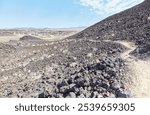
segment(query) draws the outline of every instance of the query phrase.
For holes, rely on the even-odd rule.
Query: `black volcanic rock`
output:
[[[0,56],[3,57],[8,56],[11,51],[13,53],[16,49],[14,46],[6,44],[0,43]],[[0,60],[1,62],[1,58]]]
[[[45,98],[49,97],[58,98],[67,98],[71,97],[84,98],[84,97],[89,98],[112,97],[113,94],[117,98],[118,91],[122,91],[121,87],[115,88],[111,87],[111,84],[115,82],[116,83],[114,87],[119,86],[121,86],[121,80],[123,77],[122,71],[126,70],[125,69],[124,61],[119,57],[120,53],[127,49],[119,44],[103,42],[92,42],[87,40],[81,39],[83,40],[66,40],[54,42],[50,42],[46,41],[47,46],[42,40],[42,44],[35,46],[36,42],[33,42],[34,47],[32,46],[25,47],[23,46],[18,47],[15,52],[9,52],[7,58],[3,58],[3,62],[6,61],[8,65],[6,65],[0,63],[0,67],[4,70],[0,71],[0,76],[3,78],[10,76],[7,82],[2,86],[3,82],[0,82],[1,87],[0,92],[0,97],[34,97]],[[93,48],[98,49],[93,51]],[[111,50],[114,52],[112,54]],[[10,61],[6,59],[10,59]]]
[[[71,39],[80,39],[84,38],[88,39],[107,40],[125,40],[132,41],[136,43],[136,45],[144,45],[142,46],[145,50],[144,46],[148,46],[145,44],[149,44],[150,42],[150,0],[145,0],[144,2],[134,7],[119,13],[109,17],[90,27],[77,34],[70,37],[68,38]]]
[[[84,37],[95,39],[101,39],[99,40],[106,39],[104,40],[109,39],[113,40],[120,39],[120,40],[125,39],[131,40],[138,41],[145,39],[144,43],[147,39],[149,42],[150,38],[150,33],[149,35],[150,29],[150,4],[149,0],[147,0],[142,3],[134,7],[119,13],[109,17],[90,27],[77,34],[70,37],[71,38],[80,38]]]
[[[132,52],[132,55],[136,56],[141,59],[148,59],[150,56],[150,43],[147,43],[147,44],[139,46],[138,47],[137,49]]]
[[[5,49],[5,50],[8,49],[14,49],[16,48],[11,45],[0,43],[0,50]]]
[[[136,43],[137,49],[131,53],[137,56],[149,56],[150,52],[150,11],[150,2],[147,0],[146,1],[132,8],[112,16],[94,25],[75,35],[63,40],[53,42],[49,41],[42,40],[38,38],[30,36],[25,36],[19,39],[21,40],[16,42],[17,46],[14,52],[9,49],[5,52],[0,55],[0,74],[2,82],[0,82],[0,97],[28,97],[51,98],[76,98],[100,98],[113,97],[126,98],[131,96],[126,91],[124,83],[126,81],[125,74],[127,65],[125,64],[125,60],[122,59],[120,55],[126,50],[126,47],[118,43],[105,41],[103,40],[126,40],[131,41]],[[3,44],[0,44],[0,49]],[[1,58],[2,56],[6,58]]]

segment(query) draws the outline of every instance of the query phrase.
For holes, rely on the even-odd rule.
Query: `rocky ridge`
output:
[[[134,55],[138,57],[139,58],[144,59],[149,57],[150,52],[149,48],[150,44],[150,7],[150,0],[145,0],[144,2],[131,8],[119,13],[109,17],[84,30],[68,38],[71,39],[75,39],[73,38],[80,39],[84,38],[88,39],[105,40],[115,40],[113,41],[120,40],[124,40],[128,41],[133,42],[138,46],[136,50],[134,51]]]
[[[123,77],[125,69],[125,65],[123,60],[119,56],[126,48],[119,44],[103,42],[93,42],[88,40],[64,39],[66,40],[52,42],[43,40],[42,41],[36,40],[32,41],[28,39],[21,41],[14,41],[3,44],[7,46],[9,44],[10,46],[15,48],[13,52],[11,48],[9,49],[10,51],[9,55],[4,55],[0,57],[1,61],[0,62],[1,69],[0,74],[1,78],[0,83],[1,87],[0,92],[0,97],[20,97],[18,98],[27,97],[37,97],[41,98],[52,97],[59,98],[63,97],[67,98],[70,97],[85,98],[83,97],[89,98],[112,97],[129,97],[129,93],[127,93],[125,87],[123,83]]]

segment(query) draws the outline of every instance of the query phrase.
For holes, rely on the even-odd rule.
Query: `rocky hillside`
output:
[[[137,48],[131,53],[141,58],[147,58],[150,53],[149,47],[150,43],[150,6],[150,1],[146,0],[146,1],[130,9],[120,13],[112,16],[96,24],[75,35],[65,39],[64,40],[52,41],[41,40],[37,38],[30,36],[26,36],[17,40],[12,40],[8,42],[0,44],[0,97],[16,97],[21,98],[25,97],[44,98],[109,98],[130,97],[131,95],[128,91],[125,83],[127,79],[125,76],[127,70],[126,60],[122,59],[122,54],[129,49],[115,40],[122,40],[131,41],[136,43]]]
[[[141,57],[145,57],[150,56],[150,51],[148,47],[150,44],[150,0],[145,0],[144,2],[134,7],[119,13],[109,17],[92,26],[77,34],[70,37],[74,39],[75,38],[79,39],[83,38],[90,39],[107,40],[105,39],[112,40],[125,40],[134,41],[138,46],[137,50],[133,53]]]

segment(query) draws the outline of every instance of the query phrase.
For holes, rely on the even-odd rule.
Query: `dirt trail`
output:
[[[137,47],[133,44],[134,43],[123,41],[116,41],[116,43],[119,43],[127,47],[128,48],[130,49],[128,50],[121,55],[122,58],[128,62],[128,66],[130,71],[128,74],[128,75],[131,79],[132,76],[132,83],[134,84],[130,84],[130,85],[129,89],[130,87],[131,92],[133,92],[133,97],[146,98],[150,97],[150,61],[145,61],[137,59],[129,54]]]

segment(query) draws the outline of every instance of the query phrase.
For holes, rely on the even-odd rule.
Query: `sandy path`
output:
[[[130,42],[122,41],[116,41],[116,42],[121,44],[127,47],[128,48],[130,49],[128,50],[121,55],[122,58],[128,62],[128,66],[130,71],[128,74],[128,77],[129,75],[131,79],[132,77],[132,83],[134,84],[130,84],[129,90],[130,89],[132,93],[133,91],[133,97],[146,98],[150,97],[150,61],[145,61],[137,59],[129,54],[137,47],[135,45]]]

